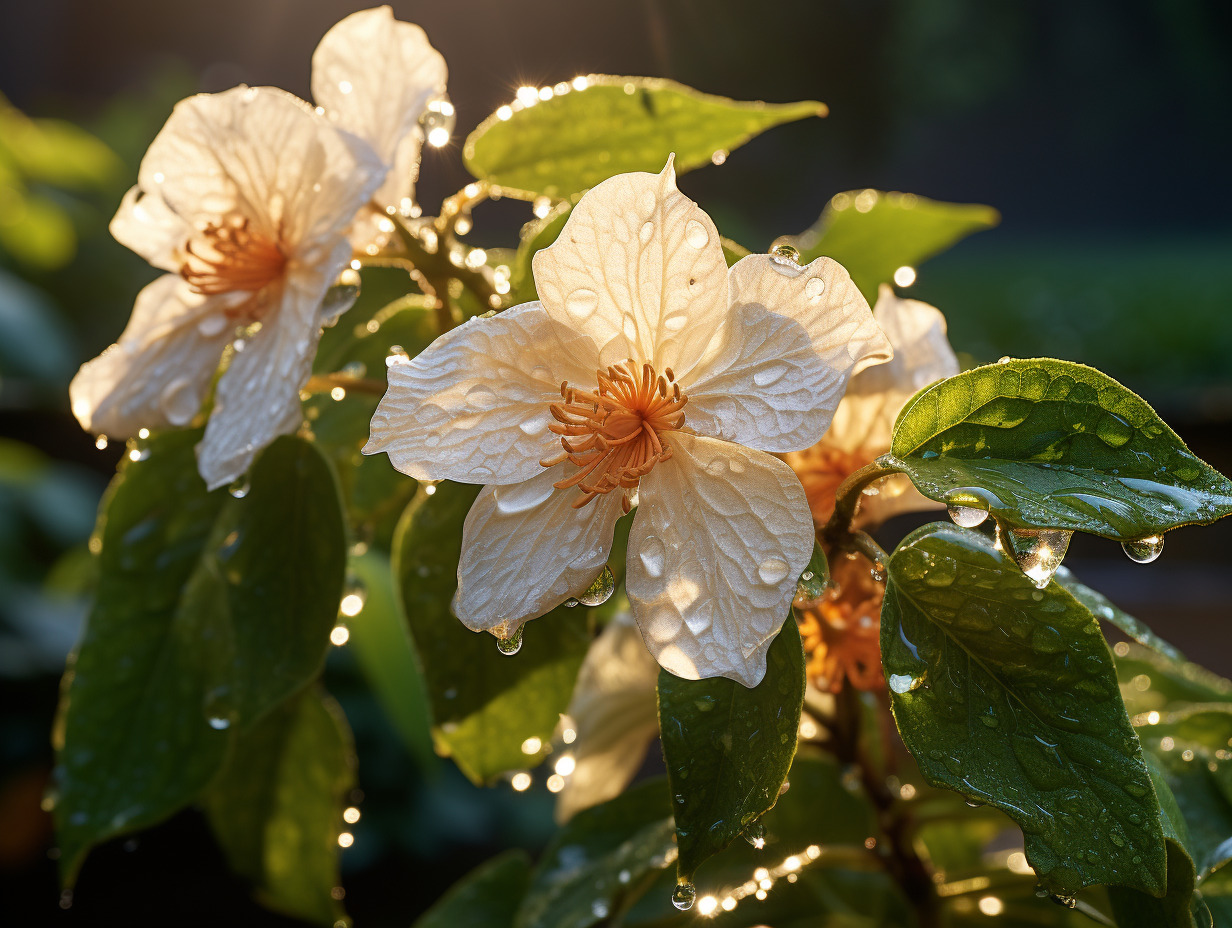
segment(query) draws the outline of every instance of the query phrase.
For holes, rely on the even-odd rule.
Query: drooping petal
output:
[[[626,587],[648,647],[665,669],[689,680],[723,675],[751,687],[760,682],[765,672],[766,651],[788,616],[798,577],[810,559],[815,536],[803,489],[788,465],[767,454],[711,438],[672,432],[665,437],[673,449],[673,458],[656,466],[641,482],[640,503],[630,535]]]
[[[395,467],[416,479],[449,479],[461,482],[492,484],[518,484],[543,471],[540,461],[562,452],[558,436],[547,428],[551,422],[550,404],[561,401],[561,382],[594,384],[598,350],[588,338],[554,322],[537,302],[514,307],[488,319],[474,319],[440,337],[414,360],[389,368],[389,388],[375,412],[365,453],[386,451]]]
[[[642,766],[648,746],[659,733],[656,684],[660,667],[648,651],[636,624],[627,612],[618,613],[592,644],[583,663],[567,713],[577,737],[569,749],[576,765],[557,798],[556,819],[563,823],[582,810],[606,801],[620,794]]]
[[[622,513],[621,494],[604,494],[580,509],[571,506],[580,497],[576,488],[558,489],[552,485],[578,469],[568,463],[545,469],[521,483],[486,487],[480,492],[464,523],[462,554],[458,569],[459,586],[453,602],[454,613],[469,629],[507,636],[528,620],[544,614],[587,588],[607,563],[616,522]]]
[[[386,168],[368,146],[346,138],[327,120],[298,98],[274,88],[237,87],[219,94],[198,94],[179,103],[143,158],[139,175],[139,187],[162,198],[170,210],[195,226],[238,215],[250,222],[250,232],[281,244],[290,264],[316,262],[327,256],[384,177]]]
[[[716,228],[705,212],[677,189],[671,160],[660,174],[632,173],[610,177],[585,194],[574,208],[556,242],[533,257],[535,283],[546,310],[562,324],[582,329],[602,347],[602,361],[606,365],[630,358],[639,363],[650,362],[660,373],[670,366],[679,378],[692,368],[727,312],[726,266]]]
[[[894,423],[905,402],[918,391],[936,381],[959,373],[959,363],[948,341],[945,316],[938,310],[925,302],[897,297],[890,286],[882,285],[873,315],[893,346],[894,356],[889,362],[870,367],[853,377],[824,441],[847,451],[863,448],[875,451],[874,457],[889,450]]]
[[[389,5],[350,14],[332,27],[319,42],[312,59],[312,95],[334,123],[367,142],[391,171],[374,198],[383,206],[399,206],[402,199],[411,196],[417,174],[422,133],[418,125],[430,102],[444,93],[448,71],[443,57],[431,46],[424,31],[417,25],[396,20]]]
[[[175,273],[183,262],[182,247],[193,231],[191,226],[170,209],[160,195],[147,193],[135,185],[125,195],[109,226],[109,231],[118,242],[138,254],[155,267]]]
[[[179,276],[167,273],[144,288],[138,296],[129,322],[117,343],[81,367],[69,387],[72,411],[84,429],[118,438],[132,437],[142,428],[185,425],[198,412],[227,343],[234,337],[234,326],[227,323],[218,306],[222,299],[194,294]]]
[[[229,484],[246,472],[256,454],[278,436],[295,432],[304,420],[299,393],[308,380],[321,332],[320,304],[332,273],[325,271],[288,277],[276,311],[266,318],[258,331],[239,344],[217,386],[213,409],[203,438],[197,449],[199,471],[210,489]],[[345,245],[340,258],[345,260]]]
[[[819,439],[831,420],[826,404],[835,376],[814,350],[807,331],[796,321],[757,304],[738,304],[722,330],[724,337],[716,355],[681,386],[690,396],[685,411],[687,425],[697,433],[771,452],[786,452],[808,447]]]

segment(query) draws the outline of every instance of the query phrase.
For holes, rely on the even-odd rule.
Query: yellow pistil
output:
[[[562,454],[539,462],[547,468],[568,460],[582,469],[553,485],[561,489],[577,486],[582,494],[572,507],[581,508],[600,495],[622,487],[624,511],[628,512],[631,506],[628,494],[657,463],[671,458],[671,448],[662,441],[662,434],[682,428],[687,397],[681,391],[669,367],[659,376],[650,364],[643,364],[640,369],[631,359],[596,372],[597,389],[583,390],[561,383],[562,402],[549,406],[554,420],[549,429],[561,436]]]
[[[279,243],[252,231],[246,218],[233,213],[220,224],[209,223],[185,246],[185,257],[179,273],[193,290],[204,295],[216,295],[238,291],[258,294],[282,275],[286,264],[286,257]],[[228,315],[256,316],[251,300],[228,311]]]

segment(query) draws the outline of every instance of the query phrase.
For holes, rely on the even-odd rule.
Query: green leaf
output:
[[[234,730],[250,725],[317,675],[325,657],[341,591],[345,553],[341,512],[329,467],[312,445],[295,438],[280,438],[256,459],[247,496],[235,500],[224,489],[209,494],[197,473],[194,446],[202,434],[196,430],[165,433],[150,440],[139,460],[126,459],[103,500],[96,536],[101,545],[98,591],[82,642],[66,673],[57,732],[59,797],[55,811],[65,883],[72,883],[87,848],[110,837],[158,822],[191,799],[219,770]]]
[[[927,781],[1004,811],[1023,828],[1028,859],[1049,890],[1064,895],[1098,883],[1128,885],[1156,895],[1165,888],[1165,853],[1156,800],[1138,742],[1120,698],[1111,658],[1095,617],[1058,584],[1039,591],[982,533],[934,523],[909,535],[891,557],[881,625],[883,663],[898,728]]]
[[[415,928],[511,928],[516,911],[529,883],[531,866],[528,855],[523,850],[515,849],[506,852],[482,864],[453,886],[448,892],[414,923]]]
[[[305,692],[263,718],[255,727],[238,737],[225,767],[203,797],[209,822],[233,870],[251,882],[262,904],[279,912],[322,925],[332,925],[344,913],[332,893],[339,884],[338,843],[343,802],[354,782],[354,758],[349,730],[337,704],[312,692]]]
[[[558,203],[544,216],[527,223],[522,229],[520,241],[512,264],[510,281],[513,303],[517,304],[537,300],[538,296],[532,269],[532,261],[535,253],[556,241],[571,213],[574,201],[564,200]]]
[[[363,607],[358,614],[347,620],[351,652],[389,719],[423,770],[435,769],[438,762],[432,746],[431,716],[423,678],[400,606],[389,561],[383,553],[371,551],[351,559],[351,569],[364,591]]]
[[[892,281],[896,270],[902,266],[915,267],[973,233],[996,226],[1000,220],[999,212],[989,206],[941,202],[910,194],[869,190],[854,190],[833,196],[816,223],[803,233],[778,240],[799,249],[802,264],[824,255],[842,263],[870,303],[875,301],[879,285]]]
[[[710,163],[715,151],[734,149],[771,127],[808,117],[826,115],[826,106],[814,101],[780,104],[738,101],[702,93],[666,79],[590,75],[585,89],[565,92],[531,106],[513,105],[513,113],[503,120],[501,110],[489,117],[467,137],[463,152],[466,165],[473,175],[501,187],[504,194],[529,198],[542,194],[563,200],[617,174],[637,171],[659,173],[673,151],[677,173]]]
[[[534,767],[543,756],[543,749],[527,754],[521,746],[532,737],[547,745],[562,713],[566,712],[576,677],[590,642],[586,609],[560,607],[526,625],[524,644],[515,656],[502,655],[492,635],[472,632],[450,613],[450,605],[457,586],[457,567],[461,553],[463,521],[480,488],[442,481],[431,496],[421,491],[404,515],[396,532],[392,559],[399,590],[428,691],[434,723],[433,734],[439,751],[451,755],[462,771],[476,784],[487,782],[507,771]]]
[[[816,543],[809,563],[800,576],[796,594],[810,600],[816,599],[822,596],[829,582],[829,573],[828,562],[820,545]]]
[[[674,828],[667,784],[662,777],[640,784],[608,802],[580,812],[556,834],[540,859],[515,922],[516,928],[584,928],[604,921],[620,909],[623,901],[649,871],[666,868],[675,856]]]
[[[1119,654],[1116,661],[1118,676],[1134,712],[1143,712],[1152,709],[1163,709],[1170,701],[1209,702],[1232,701],[1232,682],[1194,663],[1174,660],[1154,650],[1126,643],[1125,654]],[[1142,690],[1133,682],[1141,676],[1150,684]]]
[[[689,881],[699,864],[724,848],[774,806],[794,757],[805,686],[803,650],[795,619],[790,615],[768,652],[765,678],[752,690],[724,677],[690,681],[661,670],[658,684],[660,724],[664,755],[675,806],[676,833],[679,847],[678,878]]]
[[[1106,375],[1083,365],[1050,359],[1014,360],[970,370],[926,388],[906,405],[895,424],[890,465],[902,468],[924,495],[947,504],[989,510],[1006,528],[1027,527],[1085,531],[1126,542],[1146,538],[1186,524],[1210,522],[1232,512],[1232,483],[1194,455],[1145,401]]]
[[[67,264],[74,256],[77,244],[77,234],[68,213],[58,204],[49,198],[11,188],[13,202],[6,206],[5,222],[0,223],[0,252],[6,251],[19,261],[30,267],[40,270],[53,270]]]
[[[1185,823],[1166,778],[1156,762],[1152,760],[1148,767],[1160,807],[1159,818],[1167,843],[1167,890],[1160,898],[1123,886],[1110,886],[1108,893],[1118,928],[1196,928],[1195,907],[1201,904],[1199,897],[1195,897],[1195,866],[1186,848],[1189,839]]]
[[[1184,656],[1177,648],[1155,634],[1145,623],[1126,613],[1097,591],[1080,583],[1068,569],[1062,565],[1053,576],[1069,593],[1098,618],[1108,622],[1136,641],[1175,661],[1184,661]]]
[[[101,140],[74,124],[58,119],[30,119],[13,106],[0,94],[0,162],[9,161],[27,178],[66,188],[105,189],[120,173],[122,164],[118,156]]]

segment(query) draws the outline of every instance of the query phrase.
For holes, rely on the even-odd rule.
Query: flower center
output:
[[[219,224],[210,223],[185,245],[185,259],[179,273],[194,291],[206,295],[216,295],[234,292],[258,293],[281,276],[287,262],[279,243],[252,231],[247,218],[232,213]],[[254,315],[250,300],[228,311],[228,315]]]
[[[582,494],[572,507],[581,508],[598,496],[618,488],[631,491],[657,463],[671,458],[671,449],[660,440],[663,434],[683,427],[686,400],[669,367],[659,376],[651,365],[625,361],[596,372],[598,388],[584,391],[561,382],[562,402],[549,406],[555,422],[548,427],[561,437],[563,454],[539,462],[547,468],[568,460],[582,468],[577,473],[553,485],[561,489],[577,486]],[[627,491],[622,499],[625,513],[632,507]]]

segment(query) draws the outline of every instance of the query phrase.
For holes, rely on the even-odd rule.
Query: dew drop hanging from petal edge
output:
[[[514,632],[507,637],[498,638],[497,643],[498,649],[502,655],[511,656],[517,654],[522,645],[523,638],[524,626],[519,626]]]
[[[672,895],[672,902],[675,908],[682,911],[687,911],[693,907],[696,896],[696,888],[691,882],[685,881],[677,884]]]

